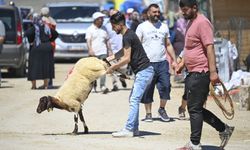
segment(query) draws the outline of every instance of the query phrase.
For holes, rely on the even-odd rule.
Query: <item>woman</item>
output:
[[[33,18],[33,22],[34,26],[29,29],[25,32],[26,37],[27,36],[31,46],[29,53],[28,75],[28,81],[32,81],[32,85],[31,89],[36,89],[36,80],[44,80],[44,84],[41,86],[37,88],[39,89],[48,89],[48,81],[50,78],[54,78],[54,69],[53,48],[50,42],[54,41],[57,38],[58,34],[54,29],[49,28],[46,24],[42,23],[41,18],[40,16],[36,15]]]

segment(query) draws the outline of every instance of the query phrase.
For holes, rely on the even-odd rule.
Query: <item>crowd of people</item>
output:
[[[122,49],[114,54],[108,54],[107,60],[111,61],[115,59],[120,59],[108,68],[107,74],[111,74],[125,64],[129,64],[135,75],[134,83],[129,98],[129,109],[127,122],[122,130],[112,133],[112,137],[131,137],[139,135],[139,104],[144,102],[146,114],[144,121],[152,122],[151,106],[153,101],[153,95],[155,86],[157,87],[160,97],[160,105],[158,111],[162,121],[169,121],[170,119],[167,114],[165,108],[168,99],[169,101],[171,88],[169,68],[172,67],[176,74],[180,73],[184,67],[186,69],[185,88],[182,102],[178,110],[181,117],[185,117],[186,106],[189,114],[191,129],[190,140],[185,146],[180,148],[180,150],[202,150],[200,142],[202,130],[203,120],[218,131],[221,141],[220,147],[224,149],[235,128],[226,124],[210,111],[203,107],[208,95],[210,81],[213,85],[219,82],[219,77],[216,68],[212,25],[206,17],[198,11],[198,5],[196,0],[180,0],[179,5],[184,17],[178,20],[186,25],[184,31],[182,26],[176,24],[177,28],[171,29],[160,18],[160,10],[157,4],[150,4],[146,10],[147,20],[133,22],[137,27],[132,29],[133,20],[128,19],[123,13],[117,12],[109,17],[113,30],[118,34],[122,34]],[[176,46],[172,46],[175,40],[181,43]],[[178,33],[182,36],[177,36]],[[176,56],[178,56],[178,63]],[[138,19],[140,17],[134,17]]]
[[[115,91],[120,90],[117,83],[119,79],[124,87],[128,86],[123,78],[116,77],[113,73],[118,70],[124,74],[132,70],[134,77],[134,81],[129,98],[129,109],[127,122],[122,130],[112,133],[112,137],[131,137],[139,135],[139,106],[142,102],[145,107],[145,117],[142,121],[149,122],[153,122],[152,113],[152,103],[154,100],[154,90],[156,85],[160,98],[160,103],[158,111],[161,120],[165,122],[171,121],[166,111],[167,101],[170,100],[171,82],[170,80],[171,70],[178,74],[185,68],[185,88],[180,107],[177,109],[181,118],[185,118],[186,107],[189,114],[191,128],[190,141],[183,147],[179,150],[201,150],[202,148],[200,143],[203,121],[210,125],[218,131],[221,141],[221,148],[225,147],[235,128],[223,122],[211,112],[203,107],[208,95],[210,81],[213,85],[219,82],[218,74],[216,70],[213,34],[213,29],[211,23],[203,14],[199,13],[198,5],[196,0],[180,0],[179,5],[183,15],[179,18],[177,18],[174,26],[170,28],[162,16],[158,4],[150,4],[141,14],[132,8],[127,10],[125,14],[113,9],[96,12],[92,16],[93,22],[86,32],[86,37],[89,56],[112,62],[110,67],[108,68],[107,73],[112,75],[112,83],[113,87],[111,91]],[[50,17],[48,8],[42,8],[40,14],[34,14],[32,18],[34,25],[25,32],[30,44],[28,74],[28,79],[32,84],[31,89],[48,89],[52,83],[48,83],[55,77],[53,53],[55,49],[55,44],[54,42],[58,35],[55,21]],[[106,77],[105,75],[100,78],[100,88],[103,94],[110,92],[106,85]],[[38,88],[36,85],[36,80],[44,80],[44,84]],[[2,41],[4,34],[0,34],[0,51]],[[97,87],[97,81],[94,87],[95,92]],[[0,23],[0,31],[2,31],[1,22]]]

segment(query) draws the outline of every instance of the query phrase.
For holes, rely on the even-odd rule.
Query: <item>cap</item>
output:
[[[105,17],[106,15],[100,12],[95,12],[92,16],[92,17],[95,21],[96,19],[101,17]]]
[[[41,15],[48,15],[49,13],[49,8],[48,7],[44,7],[42,8],[41,9]]]
[[[126,12],[127,14],[131,14],[134,10],[133,8],[128,8]]]

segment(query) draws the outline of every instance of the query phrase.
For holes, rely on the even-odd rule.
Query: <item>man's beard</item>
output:
[[[159,17],[161,16],[151,16],[149,17],[150,21],[154,23],[159,21]]]

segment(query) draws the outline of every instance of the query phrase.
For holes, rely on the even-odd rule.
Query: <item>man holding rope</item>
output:
[[[189,73],[185,80],[185,84],[187,88],[187,102],[188,110],[190,118],[191,130],[190,142],[179,150],[202,150],[200,142],[202,130],[203,120],[216,129],[219,133],[221,141],[220,147],[223,149],[228,142],[233,132],[234,128],[229,126],[224,123],[217,117],[211,112],[204,108],[203,107],[208,95],[210,80],[213,85],[219,82],[219,78],[217,72],[216,73],[215,56],[213,38],[213,32],[212,25],[206,17],[198,12],[198,5],[196,0],[180,0],[179,5],[182,11],[185,18],[189,20],[186,31],[185,39],[184,54],[184,64],[179,64],[179,68],[177,69],[177,73],[181,71],[185,65]]]

